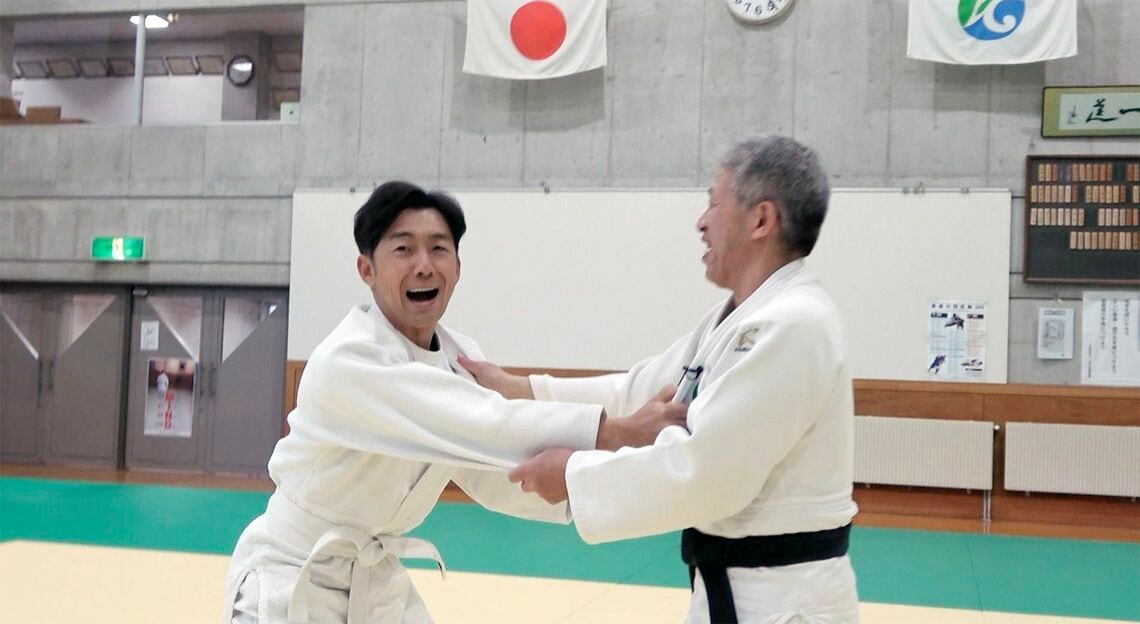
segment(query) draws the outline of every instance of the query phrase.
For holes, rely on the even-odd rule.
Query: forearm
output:
[[[568,524],[570,520],[569,511],[567,503],[551,504],[543,500],[536,494],[524,492],[519,485],[508,481],[507,475],[501,472],[468,469],[457,471],[452,477],[454,482],[475,501],[487,509],[500,513],[531,520]]]
[[[623,416],[621,407],[623,398],[622,392],[627,373],[617,373],[599,376],[581,377],[555,377],[548,375],[531,375],[527,380],[528,389],[537,400],[605,405],[610,415],[616,418]]]
[[[600,450],[613,451],[625,445],[622,442],[624,436],[622,419],[617,419],[609,418],[605,409],[603,408],[601,414],[598,429],[598,433],[595,446],[596,450]]]
[[[529,378],[526,376],[518,376],[512,375],[506,383],[506,387],[504,387],[502,392],[503,396],[509,399],[518,399],[535,400],[535,396],[533,392]]]

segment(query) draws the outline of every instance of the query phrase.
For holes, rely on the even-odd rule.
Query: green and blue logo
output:
[[[977,39],[985,41],[1001,39],[1013,33],[1023,21],[1025,10],[1025,0],[959,0],[958,14],[960,23],[967,34]]]

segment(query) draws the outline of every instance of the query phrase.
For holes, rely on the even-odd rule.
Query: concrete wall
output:
[[[802,0],[781,23],[753,29],[734,22],[720,0],[609,0],[609,64],[605,69],[560,80],[518,83],[461,74],[466,4],[460,1],[282,2],[275,5],[306,5],[300,126],[252,124],[188,128],[54,127],[0,128],[0,279],[69,279],[280,284],[287,283],[289,200],[293,187],[366,187],[397,176],[448,189],[551,185],[565,187],[688,187],[705,185],[724,146],[740,136],[767,133],[788,133],[820,150],[837,186],[1009,187],[1014,190],[1010,370],[1012,382],[1076,383],[1078,361],[1037,361],[1033,342],[1036,308],[1059,297],[1070,307],[1079,304],[1080,289],[1026,286],[1022,281],[1024,164],[1026,154],[1108,154],[1140,152],[1135,139],[1045,140],[1039,136],[1041,88],[1046,85],[1138,84],[1140,76],[1140,2],[1133,0],[1080,0],[1080,56],[1060,61],[1008,67],[949,66],[905,59],[907,0]],[[148,235],[156,254],[151,265],[95,274],[80,261],[92,222],[107,230]],[[147,0],[0,0],[0,15],[162,9],[169,4]],[[181,9],[260,5],[250,1],[180,0]],[[171,230],[155,214],[183,214],[190,231]]]

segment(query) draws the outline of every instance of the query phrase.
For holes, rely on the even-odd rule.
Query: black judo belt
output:
[[[838,557],[847,554],[851,524],[839,528],[813,532],[739,538],[727,538],[708,535],[692,528],[683,531],[681,548],[683,561],[688,564],[691,587],[698,569],[705,584],[711,623],[716,624],[734,624],[738,622],[732,591],[727,574],[727,568],[734,567],[750,568],[783,566]]]

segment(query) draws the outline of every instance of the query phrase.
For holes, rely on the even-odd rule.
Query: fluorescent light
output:
[[[273,61],[276,69],[281,72],[293,73],[301,71],[301,53],[297,51],[291,51],[287,52],[278,52],[273,54]]]
[[[44,79],[49,77],[48,69],[40,60],[33,61],[17,61],[16,64],[23,79]]]
[[[298,87],[276,87],[271,90],[271,98],[273,108],[280,108],[281,103],[290,102],[299,102],[300,93]]]
[[[165,76],[169,74],[168,70],[162,57],[146,57],[144,63],[144,76]]]
[[[133,59],[127,58],[108,58],[110,75],[116,77],[134,76],[134,63]]]
[[[170,20],[167,18],[152,14],[145,17],[144,25],[146,29],[162,29],[167,28],[170,24]],[[139,21],[138,15],[132,15],[130,18],[130,23],[137,26]]]
[[[49,69],[52,78],[74,78],[78,76],[78,71],[73,61],[65,58],[66,59],[49,59],[47,62]]]
[[[102,78],[108,76],[108,68],[105,62],[101,59],[91,59],[85,58],[78,61],[81,74],[86,78]]]
[[[225,61],[223,57],[219,55],[196,55],[195,59],[201,74],[208,75],[220,75],[225,73]]]
[[[170,70],[170,73],[177,76],[194,75],[198,74],[198,68],[192,57],[187,56],[167,56],[166,63]]]

